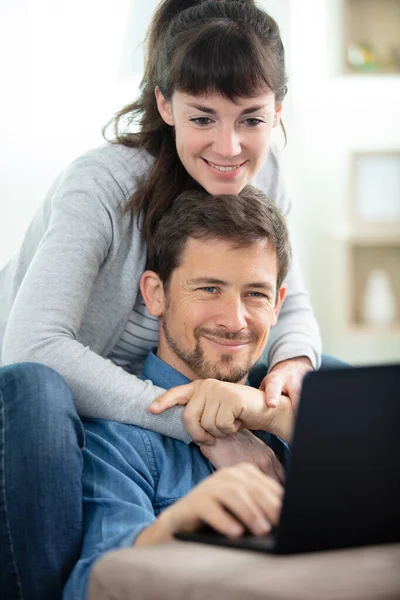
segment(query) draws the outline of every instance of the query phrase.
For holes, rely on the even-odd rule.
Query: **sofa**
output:
[[[400,544],[364,547],[316,553],[280,556],[177,541],[164,545],[122,549],[105,554],[95,565],[92,571],[89,588],[89,600],[323,600],[400,600]]]

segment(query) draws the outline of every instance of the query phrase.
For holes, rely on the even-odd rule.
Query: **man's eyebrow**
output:
[[[215,115],[217,115],[217,111],[209,107],[197,104],[198,103],[188,103],[187,106],[208,114]],[[262,105],[258,105],[250,107],[247,108],[242,111],[239,116],[242,116],[248,114],[253,113],[266,108],[270,105],[269,104],[266,104]]]
[[[187,284],[192,285],[227,285],[227,282],[223,280],[214,278],[206,277],[198,277],[200,278],[191,279],[187,281]]]
[[[194,278],[194,279],[187,280],[187,284],[192,286],[197,285],[228,285],[228,282],[224,280],[208,277],[203,276],[203,277]],[[259,282],[252,282],[245,285],[246,288],[259,289],[264,290],[271,293],[275,293],[275,286],[270,283],[265,281]]]
[[[271,293],[275,293],[275,286],[268,282],[262,281],[264,282],[256,282],[250,283],[245,287],[249,288],[253,288],[260,289],[267,291]]]

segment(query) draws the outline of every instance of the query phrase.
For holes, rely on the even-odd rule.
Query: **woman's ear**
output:
[[[149,312],[153,316],[158,317],[163,314],[165,306],[164,286],[159,277],[154,271],[146,270],[142,275],[140,281],[140,289],[146,306]]]
[[[172,111],[172,107],[171,102],[167,101],[160,89],[157,86],[155,89],[155,96],[158,109],[161,116],[165,123],[171,126],[174,126],[174,119]]]
[[[279,105],[275,107],[274,116],[273,127],[275,127],[280,123],[282,112],[282,104]]]
[[[274,319],[272,325],[272,326],[276,325],[279,315],[280,310],[287,293],[287,284],[283,283],[280,288],[278,294],[277,300],[274,309]]]

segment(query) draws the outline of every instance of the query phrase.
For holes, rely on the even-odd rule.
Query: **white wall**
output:
[[[0,173],[0,268],[18,248],[24,232],[55,176],[74,158],[85,150],[102,142],[101,127],[112,113],[135,95],[140,77],[139,70],[143,59],[139,45],[156,1],[130,0],[71,0],[67,2],[48,0],[7,0],[1,6],[0,21],[3,25],[0,51],[7,64],[2,69]],[[280,25],[287,53],[290,84],[284,110],[289,142],[282,155],[289,189],[293,199],[294,231],[312,301],[322,329],[326,351],[353,362],[400,360],[400,336],[349,334],[345,327],[345,311],[349,293],[346,285],[343,246],[334,234],[346,219],[349,199],[349,152],[355,149],[400,147],[400,128],[398,124],[398,108],[400,104],[400,77],[344,76],[339,74],[338,65],[341,31],[339,20],[341,0],[263,0],[262,4],[277,20]]]
[[[136,95],[140,74],[132,74],[131,63],[137,68],[142,62],[141,43],[145,30],[142,20],[147,20],[156,1],[137,4],[131,0],[67,0],[7,0],[1,6],[0,21],[3,25],[0,41],[0,50],[5,63],[2,73],[2,82],[0,132],[2,143],[0,149],[0,267],[18,250],[21,239],[34,213],[57,174],[77,156],[89,148],[102,143],[101,128],[112,114]]]

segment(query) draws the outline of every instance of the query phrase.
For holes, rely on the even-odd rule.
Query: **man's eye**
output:
[[[249,127],[253,128],[265,122],[261,119],[257,118],[249,118],[243,121],[243,123],[244,123]]]
[[[210,118],[206,117],[199,117],[195,118],[191,118],[190,121],[200,126],[204,126],[208,125],[213,122],[212,121]]]
[[[208,293],[213,293],[217,292],[217,288],[214,286],[207,286],[205,287],[199,288],[200,290],[205,292]]]
[[[261,298],[265,299],[267,298],[266,295],[260,292],[252,291],[254,292],[249,292],[248,295],[254,298]]]

